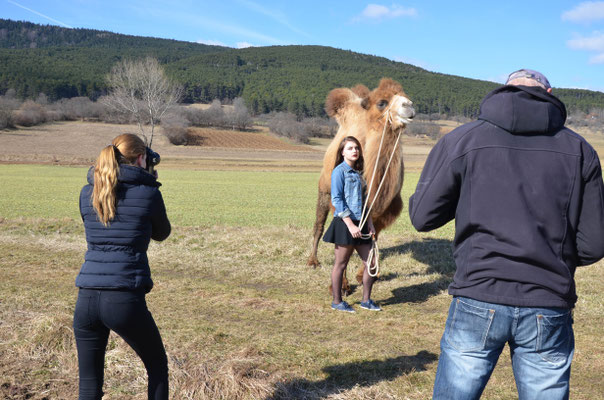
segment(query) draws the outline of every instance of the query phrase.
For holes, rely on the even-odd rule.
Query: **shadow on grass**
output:
[[[392,297],[379,302],[382,305],[390,305],[406,303],[422,302],[446,289],[451,282],[455,271],[455,265],[452,257],[451,244],[451,240],[428,238],[420,241],[414,241],[400,245],[384,249],[380,251],[383,259],[403,254],[410,253],[412,258],[428,266],[426,273],[431,274],[437,273],[441,275],[439,278],[433,281],[414,285],[397,288],[392,291]],[[391,276],[387,276],[386,281],[394,278]]]
[[[381,381],[389,381],[412,372],[425,370],[427,365],[434,362],[439,358],[436,354],[423,350],[412,356],[402,356],[380,360],[362,361],[324,367],[323,372],[327,373],[328,377],[320,381],[311,381],[304,379],[296,379],[284,382],[278,384],[274,394],[264,400],[301,399],[322,399],[336,393],[351,389],[356,386],[369,387]]]

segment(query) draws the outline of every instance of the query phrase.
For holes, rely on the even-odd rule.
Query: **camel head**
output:
[[[392,130],[395,131],[404,127],[411,122],[415,115],[415,111],[410,100],[403,90],[400,84],[388,78],[383,78],[380,82],[379,86],[371,92],[361,101],[361,106],[368,111],[368,118],[371,120],[380,120],[382,124],[388,117],[392,126]]]
[[[397,131],[410,123],[416,114],[411,102],[403,90],[400,84],[389,78],[383,78],[380,82],[378,87],[372,91],[362,85],[357,85],[351,89],[345,88],[334,89],[329,94],[326,101],[326,111],[330,117],[334,117],[340,126],[348,125],[351,130],[356,126],[365,130],[368,128],[381,132],[385,122],[389,121],[391,131]],[[353,131],[348,133],[357,136]]]

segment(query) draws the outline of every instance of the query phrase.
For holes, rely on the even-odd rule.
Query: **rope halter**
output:
[[[369,197],[374,180],[376,174],[386,130],[389,125],[392,126],[392,117],[391,108],[395,102],[391,102],[385,111],[379,118],[379,120],[384,120],[384,125],[377,156],[368,190],[361,215],[361,220],[358,228],[362,230],[370,215],[370,213],[376,201],[383,184],[400,139],[403,130],[400,129],[389,159],[380,182],[371,202],[368,209]],[[361,239],[372,239],[372,248],[369,253],[367,261],[367,268],[369,276],[373,277],[377,277],[379,273],[379,248],[374,235],[368,234],[361,234]],[[373,269],[371,265],[375,258]]]

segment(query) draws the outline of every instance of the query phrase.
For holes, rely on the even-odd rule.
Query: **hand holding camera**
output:
[[[154,167],[159,164],[161,159],[159,154],[153,151],[150,147],[146,147],[146,170],[157,178],[157,171],[154,170]]]

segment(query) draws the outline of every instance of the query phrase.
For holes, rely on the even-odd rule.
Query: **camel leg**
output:
[[[380,232],[386,227],[392,224],[399,215],[403,207],[403,203],[400,194],[399,194],[394,197],[392,201],[386,210],[379,217],[373,220],[376,231],[375,239],[377,240]],[[363,284],[362,283],[364,267],[362,263],[356,274],[356,279],[359,284]]]
[[[319,190],[316,208],[316,218],[313,230],[313,237],[312,248],[307,262],[307,266],[318,267],[321,265],[317,257],[318,245],[324,230],[324,226],[328,215],[331,201],[331,197],[330,193]]]
[[[347,269],[348,268],[344,269],[342,284],[342,296],[347,296],[351,294],[352,293],[352,289],[347,278]],[[331,284],[329,286],[329,292],[330,296],[333,296],[333,288]]]
[[[352,293],[352,289],[347,278],[347,270],[346,268],[343,275],[342,288],[342,294],[343,296],[347,296],[351,294]]]
[[[364,269],[365,269],[363,264],[362,262],[357,272],[355,277],[358,284],[362,286],[363,280]]]
[[[311,252],[306,265],[316,268],[321,266],[317,256],[318,246],[324,230],[324,226],[330,209],[331,201],[331,194],[319,190],[316,208],[316,218],[313,230],[313,239]],[[346,269],[344,272],[342,284],[342,295],[348,295],[353,293],[346,275]],[[333,291],[330,283],[329,290],[330,295],[332,295]]]

